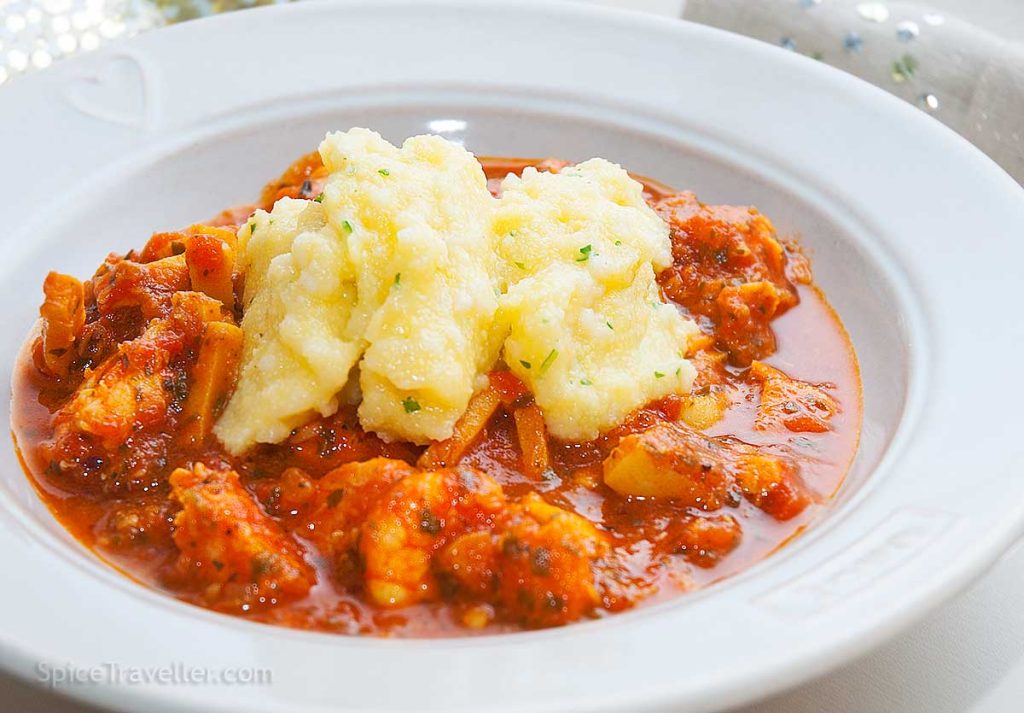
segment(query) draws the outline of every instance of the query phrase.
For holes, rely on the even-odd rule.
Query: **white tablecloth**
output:
[[[1024,713],[1024,544],[1010,551],[988,574],[963,593],[869,655],[815,681],[737,712],[753,713]],[[949,10],[1013,39],[1024,39],[1024,0],[930,0],[930,4]],[[0,674],[0,710],[4,713],[92,713],[94,709],[76,704]],[[588,0],[595,2],[679,17],[684,0]]]

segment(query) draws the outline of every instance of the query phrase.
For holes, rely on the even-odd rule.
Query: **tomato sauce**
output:
[[[721,337],[719,325],[731,318],[720,299],[713,308],[681,306],[717,344],[704,349],[714,369],[712,392],[726,395],[725,411],[702,431],[708,437],[727,437],[796,463],[807,504],[797,514],[780,519],[748,497],[723,508],[703,511],[670,498],[623,496],[605,485],[602,464],[624,437],[679,418],[685,402],[673,398],[641,408],[625,425],[590,443],[567,443],[548,438],[549,467],[540,478],[526,474],[512,409],[498,409],[462,456],[459,465],[475,467],[495,480],[511,502],[535,493],[546,503],[583,517],[607,539],[614,553],[616,589],[586,616],[597,617],[695,590],[749,567],[795,537],[820,513],[840,485],[857,449],[861,419],[860,375],[849,337],[822,293],[809,281],[809,267],[795,246],[788,245],[783,259],[787,277],[770,277],[792,293],[780,297],[792,304],[770,323],[772,342],[750,366],[744,350],[722,351],[737,344]],[[118,490],[71,478],[53,461],[54,415],[71,397],[74,380],[55,378],[39,368],[37,334],[31,336],[18,360],[13,378],[13,433],[27,473],[51,511],[67,530],[105,561],[141,583],[200,606],[211,606],[200,586],[170,573],[181,553],[173,535],[178,505],[169,497],[167,474],[176,466],[199,461],[225,463],[240,474],[240,482],[270,519],[301,547],[317,581],[304,596],[270,606],[212,607],[247,619],[297,628],[348,634],[424,637],[476,635],[518,630],[531,624],[498,614],[479,621],[468,616],[477,602],[471,597],[450,593],[402,608],[382,608],[368,601],[363,591],[339,580],[336,569],[311,537],[304,509],[292,507],[285,495],[289,469],[298,468],[315,488],[317,481],[342,464],[382,456],[415,464],[424,448],[404,443],[387,444],[361,430],[351,408],[298,429],[285,444],[256,447],[239,457],[227,455],[213,439],[189,446],[172,445],[152,457],[143,479]],[[813,431],[758,427],[764,382],[751,376],[760,363],[824,391],[834,404],[824,427]],[[303,159],[263,191],[264,208],[283,195],[313,197],[322,190],[323,170],[314,154]],[[556,160],[482,159],[492,192],[499,192],[498,178],[529,165],[556,171],[568,164]],[[675,540],[679,525],[708,522],[726,513],[736,524],[707,536],[736,539],[716,549],[715,540]],[[697,205],[685,197],[665,210],[695,235],[704,228],[690,223]],[[719,238],[726,221],[746,214],[705,212],[712,241]],[[673,201],[674,190],[643,178],[649,202]],[[686,293],[679,274],[662,281],[667,299]],[[228,224],[245,218],[251,208],[225,211],[220,222]],[[707,270],[734,269],[717,251]],[[700,290],[715,277],[709,271],[698,279]],[[798,404],[782,403],[784,415],[796,411]]]

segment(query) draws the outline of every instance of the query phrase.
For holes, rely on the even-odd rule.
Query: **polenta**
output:
[[[238,231],[243,263],[247,266],[242,327],[244,337],[243,360],[235,390],[214,430],[229,451],[237,453],[258,442],[279,442],[288,436],[289,432],[317,414],[330,415],[337,407],[336,393],[343,388],[364,346],[360,337],[348,338],[347,327],[355,296],[354,276],[346,254],[345,244],[324,225],[323,209],[314,202],[282,199],[269,214],[260,210]]]
[[[502,336],[494,319],[498,287],[496,259],[490,227],[493,204],[481,166],[465,148],[436,136],[411,137],[399,149],[367,129],[354,129],[349,132],[329,134],[319,149],[330,174],[322,200],[332,229],[344,237],[356,275],[356,301],[349,329],[350,339],[364,339],[367,346],[360,365],[361,402],[358,413],[363,426],[390,440],[399,439],[422,443],[449,437],[482,376],[496,360]]]
[[[637,407],[668,394],[688,392],[696,372],[683,356],[688,338],[697,331],[696,325],[661,300],[654,272],[672,262],[667,226],[644,201],[641,186],[619,167],[601,159],[593,159],[554,174],[526,167],[521,177],[510,175],[505,179],[495,223],[500,255],[507,270],[509,286],[501,301],[499,317],[509,330],[503,353],[509,368],[531,388],[552,435],[567,440],[588,440],[619,423]]]
[[[239,232],[239,268],[246,272],[243,363],[239,383],[215,431],[231,452],[240,452],[257,442],[279,442],[307,419],[336,410],[338,394],[350,379],[358,379],[360,424],[386,439],[425,443],[446,439],[499,358],[529,386],[554,437],[587,440],[622,421],[629,412],[658,397],[689,391],[695,372],[683,354],[696,326],[661,299],[654,275],[672,262],[667,226],[644,201],[641,186],[617,165],[597,158],[552,174],[529,168],[504,180],[502,198],[491,197],[481,165],[463,147],[435,136],[412,137],[398,148],[366,128],[328,134],[319,149],[328,178],[318,201],[280,199],[270,214],[259,210]]]

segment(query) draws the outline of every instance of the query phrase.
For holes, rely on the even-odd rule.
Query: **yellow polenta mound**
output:
[[[280,442],[299,424],[337,409],[337,396],[350,379],[359,379],[361,424],[385,437],[422,443],[446,438],[500,355],[532,389],[553,435],[568,440],[589,439],[622,421],[630,411],[664,394],[688,392],[695,370],[682,356],[695,325],[661,300],[654,275],[672,262],[667,225],[644,203],[641,186],[616,165],[597,158],[553,175],[531,169],[505,180],[501,200],[490,196],[480,163],[460,146],[434,136],[413,137],[397,148],[365,128],[327,136],[319,150],[330,174],[321,203],[282,199],[269,214],[259,210],[240,231],[240,267],[246,274],[243,363],[238,386],[215,430],[228,449],[237,453],[258,442]]]
[[[278,442],[317,413],[329,416],[337,407],[336,394],[344,385],[364,346],[359,338],[349,339],[345,333],[355,296],[354,279],[343,242],[323,227],[323,210],[319,204],[285,198],[279,201],[270,214],[259,210],[239,232],[242,265],[246,273],[243,320],[244,352],[237,387],[214,431],[229,451],[237,453],[257,442]],[[304,220],[307,227],[322,226],[314,230],[302,230]]]
[[[463,147],[436,136],[413,136],[398,149],[371,131],[357,129],[329,135],[319,149],[330,174],[323,200],[331,227],[344,237],[356,275],[357,299],[349,329],[352,339],[362,338],[368,343],[360,367],[361,404],[358,413],[363,426],[388,438],[423,442],[448,438],[477,386],[479,376],[494,364],[502,341],[493,317],[497,307],[496,258],[490,226],[493,203],[481,165]]]
[[[552,435],[569,440],[589,440],[619,423],[635,408],[664,395],[689,392],[696,371],[683,356],[688,337],[696,331],[696,325],[662,302],[655,279],[655,268],[664,269],[672,260],[667,226],[643,200],[642,187],[619,167],[601,159],[593,159],[555,174],[526,169],[521,177],[506,177],[494,225],[510,285],[501,300],[500,319],[510,330],[503,350],[506,363],[531,389]]]

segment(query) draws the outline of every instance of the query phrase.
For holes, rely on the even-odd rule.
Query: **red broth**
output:
[[[350,411],[302,428],[284,445],[257,447],[237,458],[226,453],[214,439],[190,447],[170,446],[144,465],[150,481],[120,489],[97,487],[68,476],[53,459],[54,415],[69,402],[75,378],[56,379],[39,367],[37,335],[33,334],[18,360],[13,378],[13,433],[27,473],[58,521],[88,548],[129,577],[183,600],[252,620],[298,628],[340,633],[414,637],[479,635],[568,622],[578,617],[567,615],[536,623],[485,598],[443,590],[431,600],[399,608],[385,608],[370,602],[361,587],[338,577],[336,568],[310,538],[303,512],[281,511],[279,497],[287,468],[301,468],[315,487],[325,474],[341,464],[382,456],[414,464],[424,448],[404,443],[386,444],[361,430]],[[786,249],[786,274],[793,279],[793,305],[770,323],[775,345],[759,361],[797,380],[821,385],[837,406],[821,431],[756,428],[762,386],[746,365],[729,364],[720,341],[707,349],[728,402],[721,419],[703,430],[708,437],[727,436],[796,464],[807,503],[797,514],[780,519],[748,499],[702,513],[670,499],[625,497],[608,488],[602,480],[602,463],[624,436],[679,418],[680,399],[651,404],[634,415],[626,425],[589,443],[566,443],[547,438],[549,468],[542,479],[526,474],[512,410],[499,408],[461,458],[460,466],[473,466],[497,481],[511,503],[531,495],[588,521],[612,549],[616,589],[583,615],[595,618],[683,594],[743,570],[791,540],[822,510],[841,483],[857,449],[861,419],[860,375],[849,337],[822,293],[809,281],[809,268],[794,244]],[[268,519],[300,548],[317,581],[305,595],[268,606],[227,607],[210,603],[206,589],[172,572],[181,555],[173,536],[179,504],[169,497],[168,474],[174,467],[199,461],[226,463],[240,474],[242,485]],[[315,155],[305,157],[265,190],[260,203],[267,208],[282,195],[313,197],[321,190],[323,171]],[[678,527],[721,517],[727,512],[734,541],[723,547],[718,533],[681,548],[664,549]],[[496,193],[500,177],[530,165],[559,171],[564,161],[492,158],[481,160]],[[651,203],[671,198],[673,190],[642,177]],[[244,220],[253,207],[228,210],[214,222],[229,224]],[[712,340],[719,337],[713,315],[693,314]],[[665,281],[666,297],[682,289]],[[333,439],[325,448],[322,435],[328,431]],[[303,434],[315,434],[321,440],[302,440]]]

